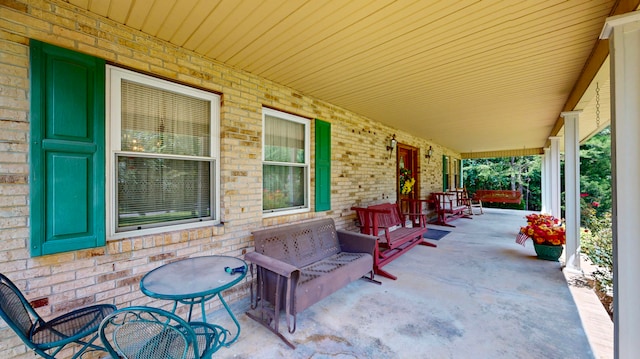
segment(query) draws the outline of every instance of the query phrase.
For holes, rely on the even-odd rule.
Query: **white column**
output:
[[[640,12],[632,12],[627,14],[608,18],[600,38],[610,39],[611,73],[611,102],[612,114],[611,118],[612,140],[613,229],[614,297],[614,354],[616,359],[627,359],[636,358],[640,352],[640,341],[638,337],[640,330],[640,307],[638,303],[640,296],[640,241],[637,236],[640,231],[640,191],[639,187],[640,171],[640,84]]]
[[[580,167],[579,136],[579,115],[581,111],[572,111],[568,112],[562,112],[561,115],[564,119],[565,145],[564,169],[565,179],[565,214],[566,236],[566,266],[569,270],[580,271]]]
[[[544,154],[542,155],[541,168],[541,213],[550,213],[549,206],[549,171],[549,148],[544,148]]]
[[[560,150],[559,145],[560,137],[550,137],[551,146],[549,153],[549,206],[550,214],[557,218],[561,218],[561,200],[560,171]]]

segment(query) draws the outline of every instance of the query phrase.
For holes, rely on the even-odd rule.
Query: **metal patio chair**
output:
[[[58,352],[69,344],[76,343],[83,346],[72,358],[78,358],[88,349],[105,351],[103,347],[93,344],[98,336],[98,329],[102,320],[117,308],[113,305],[103,304],[81,308],[47,321],[40,317],[21,292],[5,275],[0,274],[0,316],[15,332],[26,345],[43,358],[54,359]]]
[[[100,326],[99,330],[101,339],[112,358],[133,359],[190,359],[209,358],[224,344],[227,334],[226,330],[217,325],[200,322],[187,322],[171,312],[156,308],[138,306],[119,309],[105,318]]]

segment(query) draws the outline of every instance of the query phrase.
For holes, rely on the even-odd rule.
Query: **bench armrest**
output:
[[[274,258],[255,252],[251,252],[246,254],[245,255],[245,259],[255,264],[275,273],[290,279],[293,275],[293,274],[300,271],[298,268],[292,265]]]
[[[377,237],[370,235],[363,234],[344,230],[337,230],[338,239],[343,252],[356,253],[367,253],[374,256],[375,247],[377,242]]]

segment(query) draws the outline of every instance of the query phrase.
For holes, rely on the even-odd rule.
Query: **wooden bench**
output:
[[[463,197],[460,192],[453,191],[455,192],[434,192],[431,194],[437,215],[436,219],[434,223],[442,226],[455,227],[455,226],[447,222],[459,218],[472,218],[469,216],[471,209],[471,203],[468,199]]]
[[[251,262],[251,273],[257,266],[256,292],[252,281],[251,290],[251,307],[256,313],[246,312],[248,316],[272,331],[294,350],[295,346],[279,332],[280,312],[284,308],[289,332],[296,332],[296,315],[305,309],[357,279],[363,278],[381,284],[374,280],[373,266],[377,237],[336,229],[332,218],[318,220],[254,231],[255,251],[246,254],[245,259]]]
[[[473,196],[473,200],[491,203],[513,203],[517,204],[521,203],[522,197],[522,192],[518,191],[506,190],[477,190]]]
[[[435,245],[424,240],[423,236],[427,231],[427,227],[407,227],[405,218],[397,204],[393,203],[385,203],[366,207],[352,207],[351,209],[356,211],[359,222],[361,233],[377,236],[378,240],[375,250],[374,261],[374,273],[394,280],[398,278],[381,268],[387,264],[418,244],[435,247]]]

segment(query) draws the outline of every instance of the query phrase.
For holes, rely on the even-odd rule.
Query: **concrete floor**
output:
[[[386,270],[398,276],[397,281],[376,277],[384,283],[380,286],[362,280],[354,282],[299,314],[297,331],[289,335],[283,318],[281,324],[285,336],[297,346],[295,350],[288,348],[279,338],[244,314],[249,304],[247,299],[234,303],[232,308],[240,320],[242,329],[239,340],[229,348],[221,348],[214,356],[220,358],[532,358],[612,358],[611,341],[607,339],[612,326],[603,308],[599,314],[597,304],[587,308],[582,320],[562,269],[562,263],[538,260],[530,241],[523,247],[515,242],[515,237],[528,212],[505,210],[485,209],[485,214],[455,221],[456,228],[432,227],[453,231],[437,242],[438,248],[418,246],[386,266]],[[231,321],[219,311],[209,315],[209,320],[231,328]],[[584,287],[577,297],[578,305],[585,301],[593,305],[593,298]],[[600,333],[600,337],[595,339],[588,337],[583,326],[583,320],[591,333]]]

